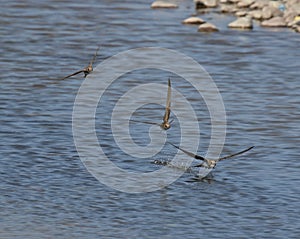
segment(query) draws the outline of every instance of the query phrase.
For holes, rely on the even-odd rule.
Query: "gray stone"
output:
[[[186,19],[181,23],[186,24],[202,24],[206,22],[202,19],[198,17],[190,17]]]
[[[253,27],[253,25],[251,17],[241,17],[232,22],[228,24],[228,27],[233,28],[248,29],[252,29]]]
[[[286,23],[283,17],[274,17],[268,20],[263,21],[261,24],[261,26],[266,27],[285,27],[286,25]]]
[[[198,31],[203,32],[212,32],[219,31],[217,27],[214,25],[210,23],[203,23],[205,24],[201,24],[198,29]]]
[[[177,8],[178,6],[179,5],[170,2],[162,1],[155,1],[151,4],[151,8]]]

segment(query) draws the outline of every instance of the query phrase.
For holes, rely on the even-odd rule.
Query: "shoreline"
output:
[[[215,25],[204,20],[200,16],[213,11],[215,13],[228,15],[229,14],[237,18],[226,26],[229,28],[236,29],[246,29],[250,30],[253,29],[254,21],[258,22],[261,27],[272,28],[286,28],[294,30],[296,32],[300,33],[300,0],[222,0],[193,0],[194,4],[194,9],[196,12],[192,13],[191,16],[182,21],[183,24],[192,24],[198,26],[198,31],[208,32],[219,31],[219,28]],[[159,0],[153,2],[151,6],[152,9],[165,8],[170,8],[175,9],[181,6],[174,2],[176,1]]]

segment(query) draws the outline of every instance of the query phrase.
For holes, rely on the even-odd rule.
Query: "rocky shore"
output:
[[[297,32],[300,32],[300,0],[227,0],[193,0],[194,2],[197,15],[199,15],[213,9],[218,12],[225,14],[233,14],[238,18],[227,25],[229,28],[246,29],[253,29],[253,21],[258,21],[262,27],[287,27],[292,29]],[[186,24],[195,24],[199,25],[198,31],[218,31],[218,27],[212,24],[207,22],[201,18],[193,16],[186,19],[181,23]],[[176,8],[179,6],[173,1],[169,1],[166,0],[162,1],[154,1],[151,8]]]

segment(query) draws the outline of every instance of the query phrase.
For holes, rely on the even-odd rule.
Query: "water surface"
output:
[[[0,106],[1,110],[0,179],[0,238],[215,238],[298,238],[300,231],[299,212],[299,169],[300,100],[299,69],[299,34],[285,29],[266,29],[255,26],[254,31],[236,31],[225,27],[234,18],[228,15],[206,14],[201,16],[218,25],[221,32],[210,34],[198,33],[196,27],[182,25],[180,21],[194,13],[192,1],[179,1],[180,8],[171,10],[150,10],[151,1],[100,1],[91,0],[80,3],[68,1],[37,1],[32,0],[2,3],[0,20],[1,24],[1,70]],[[136,194],[121,193],[98,182],[84,167],[77,154],[72,135],[72,116],[73,104],[78,90],[83,80],[81,75],[61,82],[62,77],[84,67],[88,63],[99,43],[102,47],[97,62],[125,50],[140,47],[157,46],[177,50],[195,59],[210,73],[222,94],[227,114],[227,136],[223,155],[253,145],[257,146],[252,152],[232,160],[219,163],[214,172],[214,178],[210,181],[192,181],[193,175],[188,173],[164,189],[150,193]],[[97,135],[103,142],[103,149],[118,166],[132,170],[148,172],[158,168],[151,163],[154,158],[167,160],[177,153],[175,149],[167,145],[155,157],[141,160],[127,156],[117,147],[110,132],[109,113],[120,94],[131,87],[146,82],[166,83],[168,76],[172,75],[172,84],[188,98],[197,113],[201,134],[201,140],[198,153],[205,156],[210,137],[210,117],[201,96],[181,78],[165,71],[143,70],[122,76],[118,84],[112,85],[110,94],[103,98],[105,103],[97,111]],[[148,143],[148,125],[131,125],[134,138],[141,146]],[[135,113],[139,116],[155,121],[163,109],[150,104]],[[175,121],[173,131],[168,131],[168,139],[173,142],[180,143],[179,125]]]

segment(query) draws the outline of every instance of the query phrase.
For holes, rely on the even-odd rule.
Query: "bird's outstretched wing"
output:
[[[79,70],[81,71],[78,71],[63,78],[61,79],[63,80],[78,74],[84,72],[84,70]]]
[[[183,149],[169,142],[167,142],[176,148],[182,151],[188,155],[196,159],[198,159],[204,161],[211,161],[211,159],[207,159],[201,156],[194,154]],[[254,148],[256,146],[252,146],[244,150],[227,156],[223,157],[220,158],[215,161],[219,161],[234,157],[235,156],[242,154]]]
[[[177,146],[172,143],[168,142],[170,144],[176,148],[180,150],[191,157],[192,157],[199,160],[205,161],[207,160],[203,157],[192,153],[183,149],[178,146]]]
[[[161,124],[157,123],[149,122],[145,121],[131,120],[130,121],[132,122],[141,123],[153,125],[158,125],[158,126]]]
[[[238,155],[242,154],[254,148],[256,146],[252,146],[244,150],[230,155],[223,157],[219,158],[218,161],[224,160],[230,158],[231,158]]]
[[[171,109],[171,82],[169,77],[168,82],[168,88],[167,97],[166,104],[165,113],[163,119],[163,123],[168,123],[170,115]]]
[[[100,45],[96,50],[94,55],[89,64],[89,66],[92,66],[94,63],[97,56],[98,52],[100,48]]]

